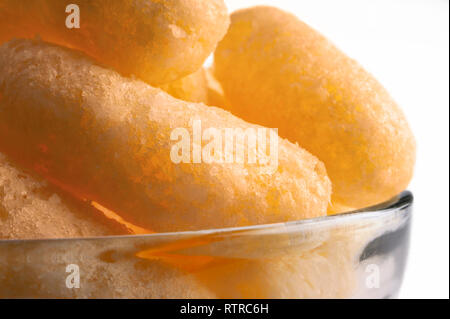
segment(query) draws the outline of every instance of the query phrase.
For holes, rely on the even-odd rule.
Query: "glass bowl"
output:
[[[401,284],[407,257],[413,197],[410,192],[405,191],[388,202],[369,208],[344,214],[284,223],[237,228],[157,234],[87,238],[24,240],[0,240],[0,298],[392,298],[397,296]]]

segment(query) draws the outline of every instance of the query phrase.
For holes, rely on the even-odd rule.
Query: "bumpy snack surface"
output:
[[[68,198],[52,187],[45,181],[12,164],[4,155],[0,153],[0,239],[27,239],[87,237],[117,235],[124,235],[129,233],[125,228],[113,221],[107,219],[88,205]]]
[[[247,163],[174,163],[170,156],[173,145],[170,136],[174,129],[181,128],[191,129],[194,119],[200,120],[204,132],[207,127],[222,130],[226,128],[257,128],[218,108],[176,100],[165,93],[142,82],[122,77],[114,71],[102,68],[81,54],[39,41],[15,40],[0,46],[0,133],[2,137],[0,148],[13,157],[25,159],[27,165],[54,183],[79,197],[97,202],[135,224],[156,231],[172,231],[250,225],[285,221],[325,215],[331,192],[331,186],[323,164],[312,155],[286,140],[278,138],[278,164],[273,174],[261,174],[261,166]],[[224,157],[235,155],[225,150]]]
[[[384,88],[356,62],[341,52],[324,37],[292,15],[275,8],[267,7],[256,7],[238,11],[232,14],[229,32],[219,45],[215,54],[215,74],[223,86],[226,97],[230,103],[229,111],[249,122],[271,127],[278,127],[280,136],[297,143],[323,161],[333,185],[333,199],[336,203],[357,208],[364,207],[387,200],[406,188],[411,178],[415,159],[415,141],[404,115]]]
[[[153,85],[168,83],[188,75],[200,68],[204,61],[214,49],[218,41],[224,36],[230,21],[223,0],[109,0],[105,1],[81,0],[76,2],[80,11],[80,28],[66,28],[66,20],[69,15],[66,11],[67,2],[58,0],[31,0],[27,1],[4,0],[0,2],[0,43],[16,38],[33,38],[37,35],[45,40],[82,51],[104,64],[114,68],[126,75],[134,75]]]

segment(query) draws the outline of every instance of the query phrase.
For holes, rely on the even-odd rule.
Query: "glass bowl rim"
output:
[[[386,217],[407,208],[412,206],[414,199],[413,195],[410,191],[406,190],[388,200],[379,204],[356,210],[334,215],[329,215],[293,221],[237,227],[217,228],[201,230],[153,233],[133,235],[118,235],[87,237],[57,238],[21,239],[0,239],[0,244],[4,243],[47,242],[63,241],[86,240],[100,240],[126,238],[142,239],[146,238],[165,237],[187,236],[191,237],[218,234],[222,235],[262,230],[266,231],[283,227],[286,229],[299,227],[309,225],[320,225],[324,226],[338,222],[344,222],[352,220]]]

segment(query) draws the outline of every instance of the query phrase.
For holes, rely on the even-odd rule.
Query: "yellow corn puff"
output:
[[[0,43],[16,38],[34,38],[37,34],[44,40],[82,51],[104,64],[113,67],[123,74],[136,76],[153,85],[159,85],[171,82],[188,75],[200,68],[207,57],[211,54],[226,31],[229,23],[229,17],[223,0],[107,0],[103,1],[89,0],[76,0],[76,6],[60,0],[30,0],[26,1],[2,0],[0,4]]]
[[[22,168],[12,164],[4,155],[0,153],[0,239],[31,239],[81,237],[88,237],[114,235],[123,235],[131,233],[125,227],[105,217],[88,204],[69,198],[40,178],[29,173]]]
[[[415,159],[415,140],[403,113],[384,88],[356,62],[345,55],[324,37],[294,16],[276,8],[261,6],[238,11],[232,14],[229,32],[220,43],[216,51],[214,68],[217,79],[221,82],[230,105],[227,110],[249,122],[271,127],[278,127],[280,136],[297,143],[323,161],[333,185],[333,201],[349,207],[360,208],[387,200],[406,188],[412,176]]]
[[[122,77],[116,72],[101,67],[79,53],[39,41],[18,39],[4,44],[0,48],[0,149],[9,155],[22,161],[52,182],[81,198],[99,203],[133,224],[159,232],[249,225],[278,222],[325,215],[330,198],[331,186],[324,165],[316,158],[296,145],[278,137],[274,130],[249,124],[221,109],[174,99],[165,92],[139,81]],[[258,149],[252,147],[250,132],[258,132]],[[239,133],[230,136],[233,143],[228,143],[230,129]],[[247,156],[242,156],[247,146]],[[243,138],[242,132],[250,133]],[[265,138],[271,141],[264,145]]]

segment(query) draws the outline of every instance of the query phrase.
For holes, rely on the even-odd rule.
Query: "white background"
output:
[[[230,11],[240,8],[261,4],[268,4],[290,11],[325,35],[350,56],[356,59],[382,83],[402,107],[411,124],[417,140],[418,150],[415,176],[410,186],[415,196],[415,205],[411,246],[408,265],[400,298],[449,298],[449,84],[449,3],[444,0],[363,0],[225,0]]]

